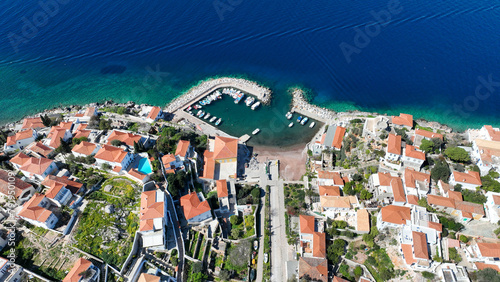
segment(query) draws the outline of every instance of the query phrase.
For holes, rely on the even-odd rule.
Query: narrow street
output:
[[[287,255],[288,247],[285,228],[285,219],[284,215],[285,211],[284,204],[283,181],[278,181],[277,186],[271,186],[270,191],[271,235],[271,259],[272,263],[271,276],[271,281],[282,281],[286,275],[286,268],[285,264],[288,259]]]

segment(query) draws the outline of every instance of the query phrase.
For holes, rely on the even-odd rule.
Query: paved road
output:
[[[259,215],[260,220],[259,224],[258,233],[257,233],[259,237],[259,248],[257,266],[257,272],[256,281],[259,282],[263,281],[263,269],[264,261],[263,263],[264,251],[264,239],[265,217],[265,207],[264,209],[265,201],[265,186],[261,188],[263,188],[263,192],[261,198],[261,203],[262,203],[261,207],[259,211],[260,217]]]
[[[288,259],[287,257],[288,245],[286,238],[285,223],[284,213],[285,213],[284,203],[283,182],[279,180],[278,185],[270,187],[271,225],[271,258],[272,262],[271,277],[271,281],[284,281],[284,277],[286,274],[286,268],[285,264]]]

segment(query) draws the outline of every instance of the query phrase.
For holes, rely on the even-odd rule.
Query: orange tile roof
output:
[[[82,154],[88,156],[92,154],[96,148],[97,146],[96,144],[84,141],[81,142],[81,143],[74,146],[72,150],[72,152],[74,152]]]
[[[184,196],[180,198],[182,209],[183,207],[184,214],[187,220],[188,220],[202,214],[211,210],[209,205],[207,201],[200,202],[200,200],[197,195],[195,191],[191,193]]]
[[[134,142],[139,143],[140,139],[141,141],[142,136],[130,133],[123,132],[115,130],[113,130],[107,139],[108,141],[108,146],[114,140],[118,140],[125,144],[129,146],[133,146]]]
[[[216,136],[215,139],[214,158],[215,160],[222,159],[235,158],[237,157],[238,147],[238,139],[226,137]]]
[[[393,178],[391,182],[391,185],[394,197],[394,201],[399,202],[406,202],[406,197],[403,185],[401,180],[398,176],[397,178]]]
[[[328,282],[328,264],[326,259],[320,258],[300,257],[299,262],[299,278],[306,276],[310,277],[312,279],[323,282]]]
[[[415,147],[411,145],[406,145],[405,156],[412,158],[423,160],[425,160],[425,153],[420,151],[417,151]]]
[[[167,168],[171,168],[171,164],[169,163],[176,161],[176,159],[174,155],[172,154],[166,154],[161,158],[162,162],[167,170]]]
[[[408,244],[401,244],[401,246],[406,264],[409,265],[414,264],[412,263],[418,262],[414,259],[413,255],[413,252],[412,245]]]
[[[182,157],[185,157],[186,154],[190,145],[190,141],[184,140],[179,140],[175,153],[175,155],[178,155]]]
[[[400,135],[390,134],[389,133],[387,148],[388,153],[396,154],[397,155],[401,155],[401,150],[402,150],[401,146],[402,138]]]
[[[86,116],[93,116],[96,110],[95,107],[88,107],[84,113],[83,115]]]
[[[336,185],[342,185],[342,187],[345,183],[344,180],[338,172],[324,171],[320,171],[322,170],[318,171],[318,178],[323,179],[332,179],[335,186]]]
[[[392,116],[392,122],[393,124],[409,126],[409,127],[413,127],[413,116],[409,114],[406,114],[400,113],[400,116]]]
[[[320,202],[322,207],[325,208],[325,207],[330,208],[351,208],[351,202],[349,197],[345,196],[320,196]]]
[[[64,139],[67,129],[63,128],[61,128],[58,126],[53,126],[50,131],[47,137],[50,141],[48,145],[53,148],[58,148],[61,144],[61,139]]]
[[[18,165],[21,166],[27,162],[27,161],[31,158],[22,152],[18,154],[11,159],[10,162]]]
[[[80,123],[77,128],[78,131],[85,130],[87,128],[88,124],[86,123]]]
[[[154,228],[154,220],[152,219],[147,219],[145,220],[140,220],[139,231],[143,232],[146,231],[152,231]]]
[[[380,185],[383,186],[389,186],[391,185],[391,181],[395,178],[400,178],[398,177],[393,176],[389,173],[386,173],[378,172],[378,176]]]
[[[326,258],[326,234],[322,232],[314,232],[313,235],[313,256],[316,257],[322,258]]]
[[[311,234],[313,234],[315,231],[315,220],[314,216],[300,215],[299,216],[299,221],[300,229],[300,233]]]
[[[407,195],[407,202],[410,204],[414,205],[418,205],[418,200],[419,200],[418,196],[414,195]]]
[[[494,204],[496,205],[500,205],[500,196],[498,195],[493,195]]]
[[[453,175],[456,182],[466,183],[471,184],[478,185],[482,185],[482,184],[479,172],[473,171],[469,171],[466,173],[459,172],[457,171],[452,171]]]
[[[20,168],[20,170],[29,172],[29,173],[33,174],[42,175],[49,167],[53,162],[53,160],[48,159],[41,157],[43,158],[36,158],[30,157]]]
[[[411,209],[407,207],[393,205],[389,205],[381,208],[381,211],[382,221],[391,223],[396,224],[406,224],[406,220],[411,220]]]
[[[433,138],[438,138],[442,140],[443,140],[443,135],[441,134],[432,132],[425,130],[420,129],[416,129],[415,132],[416,135],[423,136],[423,137],[432,139]]]
[[[204,156],[203,176],[202,178],[214,179],[215,161],[213,157],[213,152],[211,152],[205,151]]]
[[[334,276],[333,280],[331,281],[334,282],[351,282],[348,280],[344,279],[337,276]]]
[[[11,146],[16,144],[16,142],[22,140],[30,138],[32,138],[34,133],[32,129],[27,129],[29,130],[20,131],[16,133],[16,134],[12,136],[8,136],[6,142],[7,146]]]
[[[118,173],[121,172],[122,168],[121,166],[116,166],[111,170]]]
[[[493,264],[489,264],[480,262],[475,262],[475,264],[478,269],[479,270],[483,270],[489,268],[496,270],[498,272],[500,272],[500,267],[499,269],[498,265]]]
[[[94,158],[104,160],[110,162],[114,162],[121,163],[123,160],[128,154],[129,153],[120,148],[108,145],[103,145],[96,154]]]
[[[45,194],[46,197],[52,199],[54,199],[64,186],[63,184],[59,183],[54,183],[50,188]]]
[[[340,188],[337,186],[319,186],[319,195],[322,196],[340,196]]]
[[[417,258],[424,259],[429,259],[428,248],[427,243],[426,234],[421,232],[412,231],[413,241],[414,256]]]
[[[484,207],[482,204],[478,204],[470,202],[462,201],[455,201],[456,209],[463,211],[462,212],[462,213],[465,212],[476,214],[485,215]]]
[[[492,126],[490,125],[484,125],[484,126],[488,133],[492,141],[500,141],[500,131],[494,130]]]
[[[227,197],[228,197],[227,181],[225,180],[217,180],[216,183],[217,192],[218,198]]]
[[[26,118],[23,120],[22,129],[27,129],[31,128],[33,129],[40,128],[44,128],[43,121],[42,123],[41,117],[37,117],[33,118]]]
[[[29,150],[30,150],[45,157],[49,156],[54,150],[40,142],[35,142],[37,143],[31,143],[34,145],[30,145]]]
[[[455,191],[450,191],[452,190],[448,191],[448,196],[449,198],[454,200],[457,201],[463,201],[463,197],[461,192]]]
[[[336,128],[334,137],[332,143],[332,147],[339,149],[342,147],[342,143],[346,130],[346,128],[339,126],[336,127]]]
[[[434,205],[452,208],[455,208],[455,200],[446,197],[434,195],[429,195],[428,194],[427,199],[429,205]]]
[[[83,184],[72,180],[70,180],[65,176],[61,177],[53,175],[48,175],[42,182],[41,184],[48,187],[52,187],[55,183],[59,183],[62,184],[74,194],[78,192],[83,186]]]
[[[485,257],[500,258],[500,243],[477,243],[477,245],[480,251],[482,256]]]
[[[416,188],[416,182],[418,181],[426,183],[427,183],[428,186],[430,183],[430,174],[425,173],[416,171],[410,168],[406,168],[404,173],[405,185],[407,187],[412,188]]]
[[[356,212],[357,218],[357,226],[356,230],[362,232],[369,232],[370,230],[370,216],[367,210],[365,209],[360,209]]]
[[[4,194],[5,195],[10,195],[10,193],[9,193],[13,187],[14,189],[15,194],[14,195],[16,199],[20,197],[25,190],[31,187],[33,187],[32,185],[16,177],[9,176],[9,172],[4,170],[0,170],[0,193]]]
[[[437,231],[442,232],[442,224],[437,222],[433,222],[429,221],[428,223],[428,227],[436,230]]]
[[[456,248],[460,248],[460,241],[458,240],[447,238],[448,242],[448,247],[450,248],[454,247]]]
[[[63,128],[69,130],[71,130],[73,125],[73,122],[69,121],[67,122],[63,122],[62,120],[58,126],[58,127]]]
[[[91,132],[91,130],[77,130],[74,135],[73,138],[80,138],[84,137],[88,138]]]
[[[449,191],[450,189],[450,188],[449,184],[444,182],[441,179],[440,181],[439,179],[438,184],[440,184],[445,193]]]
[[[128,174],[140,180],[144,180],[147,176],[147,175],[141,172],[136,169],[132,168],[133,169],[129,169]]]
[[[145,273],[141,273],[141,274],[138,279],[137,282],[160,282],[160,277],[153,275]]]
[[[154,120],[157,117],[161,110],[162,109],[156,106],[154,106],[150,111],[147,117],[147,118],[152,119]]]
[[[79,258],[75,263],[73,267],[63,280],[63,282],[78,282],[82,278],[80,274],[90,268],[92,264],[91,262],[83,258]]]
[[[38,193],[35,193],[32,198],[25,203],[22,208],[18,214],[19,216],[27,218],[33,220],[38,221],[43,223],[46,222],[49,217],[52,213],[51,211],[47,209],[40,206],[39,205],[45,197],[46,196]]]
[[[141,198],[140,217],[139,217],[141,221],[151,219],[160,218],[164,218],[164,201],[157,201],[156,196],[157,198],[157,190],[151,190],[153,191],[148,191],[141,193]]]

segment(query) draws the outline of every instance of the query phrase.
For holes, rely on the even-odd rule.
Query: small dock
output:
[[[246,143],[251,137],[250,135],[246,134],[244,135],[239,138],[239,142],[242,143]]]

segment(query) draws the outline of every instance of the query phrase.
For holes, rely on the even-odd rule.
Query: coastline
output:
[[[242,88],[253,93],[259,93],[261,102],[266,104],[270,104],[272,97],[272,92],[269,88],[262,86],[257,82],[242,78],[230,77],[226,76],[224,77],[213,77],[199,81],[168,103],[164,108],[167,112],[174,112],[179,109],[188,102],[208,90],[223,87],[231,87],[231,85],[237,88]],[[353,111],[336,111],[316,105],[308,101],[305,97],[305,91],[301,87],[293,86],[288,89],[289,94],[292,95],[292,101],[290,111],[296,112],[328,124],[347,118],[360,117],[383,116],[389,117],[389,115],[380,113],[355,110]],[[8,127],[23,120],[25,117],[35,117],[46,114],[68,113],[80,107],[94,106],[98,107],[107,106],[125,106],[136,103],[132,101],[124,103],[116,103],[111,100],[102,102],[95,102],[83,105],[55,106],[33,115],[26,115],[18,121],[1,124],[0,128]],[[414,120],[424,127],[429,126],[434,127],[446,132],[461,132],[461,131],[447,125],[434,121],[419,118]],[[150,104],[140,104],[144,106]]]

